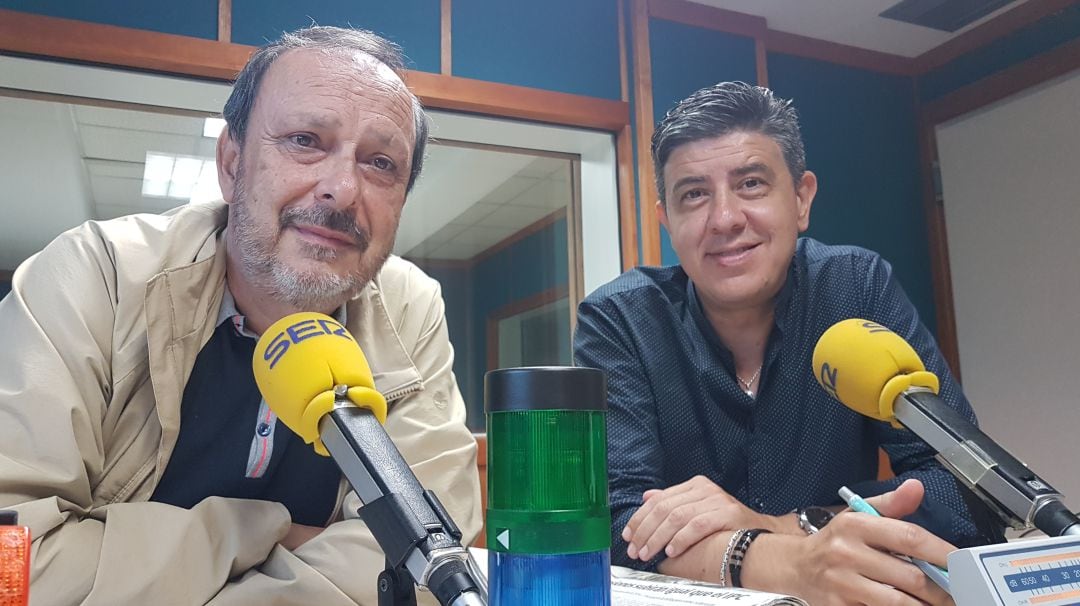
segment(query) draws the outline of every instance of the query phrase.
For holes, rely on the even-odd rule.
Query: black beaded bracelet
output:
[[[751,544],[759,535],[772,532],[761,528],[746,530],[742,535],[731,553],[729,563],[729,573],[728,578],[732,587],[742,587],[741,578],[742,565],[748,549]]]

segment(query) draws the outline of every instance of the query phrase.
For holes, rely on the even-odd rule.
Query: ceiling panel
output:
[[[467,226],[475,224],[502,207],[501,205],[478,202],[469,207],[466,211],[462,213],[453,219],[452,223]]]
[[[455,223],[450,223],[427,238],[422,244],[429,251],[440,245],[450,241],[470,228],[472,226]]]
[[[519,176],[539,178],[544,178],[561,169],[569,169],[569,160],[561,158],[546,156],[538,156],[524,169],[518,173]]]
[[[143,197],[141,193],[142,185],[141,179],[133,179],[113,176],[91,175],[90,180],[92,197],[97,204],[109,204],[133,207],[142,207]]]
[[[519,229],[528,226],[552,212],[547,208],[531,206],[516,206],[507,204],[478,223],[478,227],[513,228]]]
[[[503,204],[509,202],[523,193],[535,185],[540,180],[536,178],[515,176],[508,179],[484,198],[483,201],[490,204]]]
[[[177,134],[193,136],[201,136],[204,122],[203,118],[144,112],[125,111],[114,108],[80,105],[75,105],[74,110],[75,120],[80,124],[110,127],[126,130],[142,130],[151,132]]]
[[[408,251],[400,255],[412,259],[429,259],[436,258],[435,255],[437,248],[445,242],[434,243],[429,240],[425,240]]]
[[[1016,0],[961,29],[951,33],[880,17],[881,13],[896,4],[898,0],[692,0],[698,3],[753,15],[765,17],[770,29],[907,57],[916,57],[989,20],[1030,0]]]
[[[213,154],[206,156],[200,153],[206,148],[201,143],[202,137],[179,135],[168,133],[154,133],[146,131],[120,129],[109,127],[87,125],[79,128],[84,157],[142,163],[148,151],[161,152],[174,155],[197,156],[213,158]]]
[[[144,162],[131,162],[110,160],[90,159],[84,159],[84,163],[90,175],[108,176],[129,178],[142,180],[144,171]]]
[[[454,238],[449,244],[468,244],[474,247],[477,253],[482,251],[513,235],[518,230],[518,226],[498,227],[481,225],[477,225],[463,232]]]
[[[476,246],[470,243],[453,241],[440,246],[431,254],[427,255],[427,258],[451,260],[467,260],[472,258],[481,252]]]
[[[571,168],[570,159],[541,155],[529,155],[519,150],[482,149],[434,143],[429,148],[424,174],[405,206],[396,251],[417,257],[469,260],[566,204],[571,199],[568,185]],[[56,217],[66,228],[80,223],[88,217],[103,220],[140,212],[160,213],[188,202],[184,199],[142,196],[143,176],[147,152],[213,159],[216,140],[202,136],[203,119],[105,107],[78,106],[44,101],[20,101],[34,110],[0,111],[0,127],[10,131],[18,120],[29,122],[23,115],[37,116],[53,125],[62,144],[53,143],[30,155],[52,162],[62,152],[70,156],[72,170],[62,178],[67,186],[81,192],[81,197],[67,195],[72,200],[83,199],[83,216]],[[31,174],[24,185],[16,175],[7,175],[7,198],[15,199],[41,189]],[[12,251],[13,258],[22,259],[56,235],[56,228],[44,226],[27,251]],[[42,170],[24,171],[39,176]],[[0,109],[4,108],[4,98],[0,97]]]
[[[514,206],[529,206],[552,210],[569,205],[572,193],[567,183],[549,180],[544,180],[536,183],[535,185],[507,203]]]

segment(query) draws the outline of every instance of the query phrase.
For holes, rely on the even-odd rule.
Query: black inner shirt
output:
[[[232,322],[223,321],[199,354],[183,395],[179,436],[173,453],[151,500],[189,508],[210,496],[256,499],[280,502],[288,508],[294,523],[318,526],[326,526],[335,507],[341,473],[331,458],[321,456],[282,423],[275,423],[264,409],[260,412],[262,398],[254,378],[251,361],[257,341],[238,333]]]

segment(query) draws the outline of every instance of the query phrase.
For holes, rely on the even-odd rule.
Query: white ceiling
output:
[[[141,212],[162,212],[185,202],[176,198],[143,196],[142,189],[145,156],[147,152],[158,152],[179,156],[193,156],[213,160],[216,140],[202,136],[204,120],[201,118],[88,106],[68,105],[75,118],[75,131],[90,186],[90,195],[95,207],[94,218],[105,219]]]
[[[394,251],[408,257],[463,260],[473,257],[531,224],[569,205],[571,197],[569,159],[499,151],[434,145],[426,160],[424,173],[406,204]]]
[[[5,184],[0,193],[0,207],[6,220],[0,222],[0,269],[12,269],[61,232],[90,219],[106,219],[139,212],[159,213],[188,202],[184,199],[142,195],[144,164],[147,151],[213,159],[215,139],[202,136],[203,118],[78,105],[0,96],[0,129],[19,145],[0,146],[0,176]],[[534,222],[568,205],[570,198],[570,160],[495,149],[477,149],[435,144],[429,146],[425,171],[407,202],[395,253],[435,259],[469,259]]]
[[[950,33],[880,17],[880,13],[898,3],[898,0],[694,0],[698,3],[766,18],[768,27],[773,30],[791,33],[867,49],[908,57],[916,57],[981,24],[1029,0],[1017,0],[956,32]]]

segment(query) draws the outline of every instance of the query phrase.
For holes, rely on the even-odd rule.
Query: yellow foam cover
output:
[[[387,407],[385,399],[375,388],[372,373],[364,355],[356,341],[340,323],[325,314],[304,312],[286,316],[268,328],[259,340],[253,356],[254,375],[260,391],[271,410],[293,431],[314,447],[315,451],[324,456],[329,456],[319,436],[319,420],[335,406],[333,388],[337,385],[348,385],[347,397],[354,405],[371,410],[381,422],[385,422]]]
[[[896,427],[900,427],[895,418],[893,408],[895,400],[902,392],[912,387],[925,387],[937,394],[939,387],[938,377],[928,372],[915,350],[901,337],[882,325],[864,319],[849,319],[834,324],[820,338],[813,353],[812,363],[816,379],[830,395],[848,407],[862,414],[876,419],[890,422]]]

